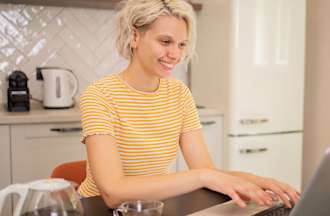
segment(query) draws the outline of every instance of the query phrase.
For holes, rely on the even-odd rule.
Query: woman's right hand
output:
[[[261,205],[270,205],[273,203],[271,195],[258,186],[250,182],[223,172],[216,170],[211,169],[207,169],[202,171],[202,181],[205,187],[211,190],[225,194],[232,198],[235,203],[241,207],[246,207],[245,200],[252,200]]]

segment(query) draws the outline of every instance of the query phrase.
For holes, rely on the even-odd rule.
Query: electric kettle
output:
[[[36,67],[37,75],[37,80],[44,80],[43,103],[44,108],[71,108],[74,104],[74,96],[78,90],[78,80],[72,70],[66,68],[56,67]]]
[[[11,185],[0,191],[0,213],[1,213],[4,201],[8,194],[18,194],[18,201],[14,210],[13,216],[38,216],[45,215],[50,216],[54,215],[59,216],[83,216],[83,208],[80,200],[76,192],[70,182],[63,179],[44,179],[35,181],[25,184],[15,184]]]

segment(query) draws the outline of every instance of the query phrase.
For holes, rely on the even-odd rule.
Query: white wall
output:
[[[320,161],[325,149],[330,146],[330,63],[330,12],[330,0],[307,0],[307,30],[306,53],[305,105],[304,138],[304,161],[303,180],[304,186],[310,178],[317,165]]]
[[[208,0],[206,1],[199,1],[203,3],[203,8],[197,15],[198,36],[197,43],[197,56],[192,63],[191,76],[192,92],[197,104],[212,107],[224,107],[226,103],[226,76],[228,57],[227,53],[228,47],[228,33],[229,11],[229,0]]]

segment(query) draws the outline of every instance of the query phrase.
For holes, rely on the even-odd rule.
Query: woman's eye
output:
[[[179,45],[179,48],[184,49],[186,47],[186,43],[179,43],[178,47]]]
[[[161,42],[160,43],[164,45],[168,45],[172,43],[172,41],[170,40],[164,39],[159,41]]]

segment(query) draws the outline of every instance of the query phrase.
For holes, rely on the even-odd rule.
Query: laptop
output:
[[[276,203],[272,206],[260,206],[253,202],[250,202],[246,208],[241,208],[232,201],[225,202],[197,212],[187,215],[190,216],[225,216],[229,215],[242,216],[251,216],[253,215],[258,216],[279,215],[288,216],[286,215],[295,216],[309,216],[313,215],[322,216],[330,216],[330,148],[328,148],[321,162],[302,195],[298,203],[294,207],[293,209],[288,209],[284,207],[283,203],[279,202]]]

